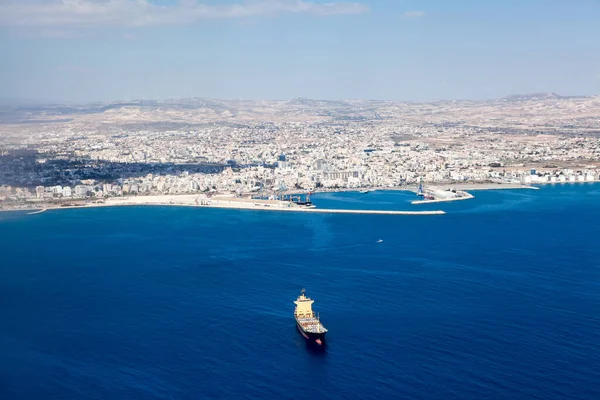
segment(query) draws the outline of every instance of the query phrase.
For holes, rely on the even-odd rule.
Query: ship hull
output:
[[[320,333],[308,332],[303,329],[300,324],[296,321],[296,325],[298,330],[303,337],[307,340],[312,343],[315,343],[319,345],[324,345],[325,343],[325,333]]]

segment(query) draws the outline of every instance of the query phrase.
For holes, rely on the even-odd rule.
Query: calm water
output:
[[[476,199],[431,207],[448,211],[444,216],[328,215],[162,207],[62,210],[33,215],[0,212],[0,399],[299,399],[600,399],[600,185],[556,185],[534,190],[475,192]],[[295,329],[292,303],[302,287],[316,300],[315,307],[329,331],[327,350],[319,352],[307,347]],[[395,192],[320,194],[312,199],[321,207],[359,208],[424,209],[408,204],[414,195]]]

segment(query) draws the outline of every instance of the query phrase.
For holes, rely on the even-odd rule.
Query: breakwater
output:
[[[27,215],[32,215],[42,213],[48,210],[45,208],[43,209],[27,213],[29,214]]]
[[[285,211],[298,211],[302,212],[323,213],[351,214],[369,214],[392,215],[442,215],[446,213],[442,210],[428,211],[414,211],[380,210],[361,210],[339,209],[319,209],[315,208],[311,209],[293,208],[289,208],[281,210]],[[277,210],[276,208],[271,210]]]

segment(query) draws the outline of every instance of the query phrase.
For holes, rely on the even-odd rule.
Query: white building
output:
[[[78,185],[76,186],[75,187],[75,194],[78,196],[85,196],[89,190],[90,192],[92,188],[86,185]]]

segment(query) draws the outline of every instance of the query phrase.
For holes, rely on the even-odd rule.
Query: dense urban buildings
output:
[[[320,101],[305,99],[282,101],[228,101],[196,99],[77,105],[21,106],[5,107],[0,114],[0,201],[15,202],[30,199],[97,199],[111,196],[216,192],[271,196],[298,191],[375,187],[415,187],[420,180],[425,183],[494,182],[529,183],[594,181],[599,179],[600,155],[600,97],[563,97],[552,94],[538,94],[485,101],[440,101],[425,103],[377,101]]]

